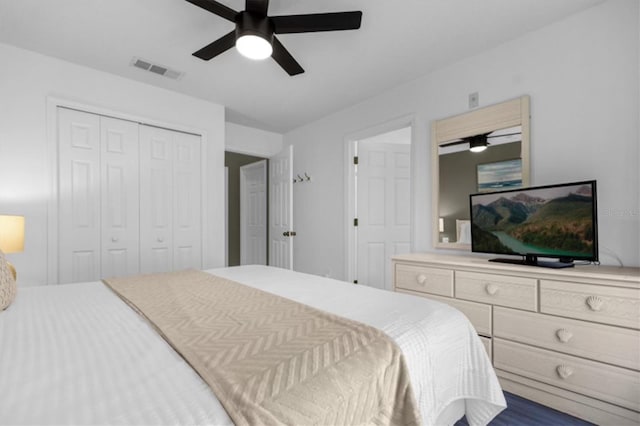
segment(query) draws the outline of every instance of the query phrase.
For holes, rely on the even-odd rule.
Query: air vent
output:
[[[133,57],[130,63],[131,66],[163,76],[171,79],[178,80],[182,77],[184,73],[176,70],[171,69],[167,67],[157,64],[135,57]]]

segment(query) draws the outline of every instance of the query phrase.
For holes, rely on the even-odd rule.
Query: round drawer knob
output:
[[[119,238],[114,236],[114,237],[111,238],[112,242],[118,242],[119,240]]]
[[[486,293],[492,296],[496,294],[498,292],[499,288],[498,286],[492,283],[488,283],[485,285],[485,289]]]
[[[417,283],[424,286],[425,285],[427,284],[427,276],[423,274],[419,274],[416,278]]]
[[[563,343],[567,343],[568,342],[572,339],[573,335],[570,331],[563,328],[564,329],[561,329],[557,330],[556,335],[559,341]]]
[[[603,306],[604,302],[600,297],[596,296],[588,296],[586,300],[587,305],[591,310],[596,312],[601,310]]]
[[[571,376],[574,372],[572,368],[568,366],[564,365],[559,365],[556,369],[558,376],[564,380]]]
[[[157,242],[161,243],[164,242],[164,238],[162,237],[158,237],[157,240]]]

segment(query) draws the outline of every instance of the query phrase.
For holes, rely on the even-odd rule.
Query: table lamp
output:
[[[13,253],[22,252],[24,249],[24,217],[22,216],[0,215],[0,250],[5,253]],[[16,271],[13,265],[7,261],[9,267],[13,275],[14,279],[16,279]]]

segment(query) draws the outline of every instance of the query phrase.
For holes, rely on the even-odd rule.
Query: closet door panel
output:
[[[105,117],[101,117],[101,160],[102,226],[102,278],[135,274],[139,272],[139,155],[138,124],[133,122]]]
[[[144,125],[140,125],[140,269],[142,273],[173,271],[173,241],[172,236],[173,214],[173,132],[167,130]]]
[[[201,244],[202,235],[201,216],[201,157],[200,152],[201,148],[200,137],[195,135],[174,132],[174,175],[173,236],[174,270],[193,268],[200,269],[202,265]]]
[[[99,279],[101,275],[100,234],[100,119],[98,115],[58,107],[58,205],[59,209],[58,234],[58,279],[60,283],[91,281]]]

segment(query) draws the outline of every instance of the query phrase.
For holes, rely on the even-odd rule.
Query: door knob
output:
[[[287,237],[291,237],[296,236],[296,232],[294,231],[285,231],[287,232],[283,232],[283,236]]]
[[[119,238],[114,236],[114,237],[111,238],[112,242],[118,242],[119,240]]]
[[[164,242],[164,238],[162,237],[158,237],[157,240],[157,242],[161,242],[160,243]]]

